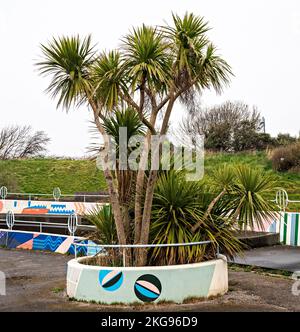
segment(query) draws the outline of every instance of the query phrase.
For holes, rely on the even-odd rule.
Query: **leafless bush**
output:
[[[36,156],[46,151],[46,145],[50,140],[47,135],[43,131],[39,131],[33,132],[31,126],[10,126],[3,128],[0,132],[0,159],[5,160],[9,159],[26,158]]]
[[[289,145],[277,148],[272,152],[271,158],[273,169],[283,172],[286,171],[296,172],[300,170],[300,142]]]

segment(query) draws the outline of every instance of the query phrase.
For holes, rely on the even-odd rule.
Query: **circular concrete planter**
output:
[[[77,300],[94,301],[107,304],[118,303],[122,303],[127,304],[139,302],[143,303],[148,302],[173,301],[173,302],[180,303],[189,298],[205,298],[226,293],[228,289],[228,280],[227,261],[224,255],[219,255],[218,259],[200,263],[182,265],[164,266],[130,267],[106,267],[85,265],[80,263],[84,258],[73,259],[68,262],[67,283],[67,292],[68,296]]]

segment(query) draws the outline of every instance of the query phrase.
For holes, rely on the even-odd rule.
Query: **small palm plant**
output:
[[[117,244],[118,242],[117,233],[113,214],[112,210],[111,205],[103,205],[105,206],[95,208],[85,215],[85,218],[92,224],[96,227],[96,231],[91,234],[90,238],[98,244],[100,245],[113,244]],[[90,263],[88,264],[95,263],[98,265],[105,265],[112,266],[120,265],[121,258],[119,253],[114,249],[103,250],[95,255],[95,261],[88,262]],[[103,252],[106,255],[102,255]]]
[[[151,239],[154,244],[167,243],[184,243],[204,241],[211,241],[211,245],[203,245],[172,247],[166,249],[156,248],[151,252],[151,262],[157,264],[179,264],[197,262],[214,257],[218,244],[222,251],[230,256],[241,251],[241,244],[230,230],[230,220],[222,216],[222,209],[215,205],[210,214],[206,214],[211,202],[212,195],[207,192],[207,187],[202,183],[186,181],[184,173],[172,170],[170,172],[162,174],[159,179],[154,194],[154,201],[152,213],[151,232]],[[200,226],[196,232],[193,231],[193,227],[199,222]]]
[[[172,247],[166,249],[156,248],[151,252],[150,259],[152,263],[161,264],[175,264],[196,262],[215,257],[217,245],[221,252],[230,257],[242,252],[243,244],[238,240],[236,230],[237,226],[241,229],[252,228],[256,225],[262,227],[264,221],[275,216],[276,207],[274,203],[268,199],[267,194],[276,189],[276,178],[260,169],[253,169],[246,165],[232,167],[224,166],[216,170],[210,178],[201,183],[185,181],[184,173],[172,170],[161,174],[155,190],[151,223],[151,239],[153,243],[179,243],[205,241],[211,241],[211,245]]]
[[[268,199],[269,194],[278,188],[277,185],[277,178],[272,174],[263,172],[259,169],[252,168],[247,165],[239,165],[235,167],[236,178],[230,193],[226,198],[224,205],[227,205],[227,209],[229,209],[229,218],[236,220],[240,229],[246,229],[248,228],[253,229],[257,225],[262,231],[264,228],[264,222],[268,220],[276,220],[276,212],[278,208],[274,202]]]
[[[92,235],[93,239],[97,241],[97,243],[102,244],[114,244],[118,243],[116,232],[116,227],[114,221],[114,217],[112,211],[111,205],[103,205],[105,206],[95,208],[85,215],[85,218],[92,224],[96,227],[96,232]]]
[[[192,227],[196,221],[201,220],[203,213],[200,208],[199,204],[195,198],[197,194],[201,189],[200,185],[196,182],[186,182],[183,173],[172,171],[162,173],[157,183],[154,195],[154,199],[152,212],[151,235],[151,241],[156,244],[187,243],[193,241]],[[204,253],[204,248],[198,245],[196,249],[188,247],[167,247],[166,249],[158,248],[153,250],[151,259],[152,263],[156,261],[162,263],[165,259],[167,264],[171,264],[182,263],[191,261],[197,257],[201,260]]]

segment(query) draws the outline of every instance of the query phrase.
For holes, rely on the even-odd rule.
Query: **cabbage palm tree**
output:
[[[134,222],[134,243],[148,244],[150,221],[154,190],[158,174],[156,170],[151,170],[147,175],[144,169],[148,159],[151,134],[166,134],[171,114],[176,103],[181,102],[189,105],[193,98],[204,89],[213,89],[220,93],[227,84],[232,73],[229,65],[218,55],[215,47],[207,37],[208,25],[203,18],[187,12],[182,18],[174,14],[172,24],[161,27],[142,26],[134,29],[122,39],[120,47],[116,50],[97,54],[91,42],[91,38],[69,37],[61,37],[41,47],[43,55],[38,65],[42,74],[51,76],[51,81],[47,91],[54,97],[58,98],[58,105],[68,109],[75,105],[87,104],[92,110],[95,123],[100,133],[105,136],[104,120],[110,112],[114,112],[121,107],[131,107],[148,130],[145,136],[143,152],[140,158],[140,165],[136,180]],[[118,187],[114,182],[112,173],[108,166],[104,168],[104,175],[107,183],[119,241],[120,244],[125,244],[127,240],[119,194]],[[141,250],[137,252],[135,259],[135,265],[142,265],[146,263],[146,252]],[[158,129],[157,119],[160,114],[163,121]],[[107,152],[109,142],[104,138],[104,146]]]

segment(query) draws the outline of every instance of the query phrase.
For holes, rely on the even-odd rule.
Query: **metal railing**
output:
[[[290,203],[300,203],[300,200],[290,200],[288,194],[286,190],[282,189],[281,189],[276,192],[276,194],[275,199],[270,201],[277,203],[276,204],[280,209],[280,210],[284,212]]]
[[[37,197],[53,197],[54,201],[59,201],[61,197],[72,197],[76,198],[81,197],[83,198],[83,202],[86,202],[86,198],[92,197],[95,198],[107,198],[110,196],[107,194],[62,194],[59,187],[54,188],[52,193],[47,193],[49,194],[43,193],[27,193],[9,192],[7,188],[5,186],[1,186],[3,187],[0,187],[0,198],[4,199],[8,196],[21,196],[28,197],[28,200],[32,200],[32,198]]]
[[[5,219],[0,219],[0,223],[1,222],[6,225],[9,230],[12,230],[14,226],[31,227],[38,226],[41,234],[43,231],[43,226],[49,228],[59,228],[68,229],[70,235],[73,236],[75,235],[77,229],[86,229],[95,230],[97,226],[89,225],[78,225],[78,218],[76,214],[70,214],[68,217],[67,223],[60,223],[40,221],[36,221],[20,220],[21,219],[16,220],[13,212],[12,211],[8,211]]]
[[[291,203],[300,203],[300,200],[290,200],[288,194],[286,190],[282,189],[281,189],[276,192],[275,200],[270,200],[275,203],[279,208],[280,209],[279,214],[279,233],[281,229],[281,226],[283,221],[284,225],[287,225],[287,222],[285,222],[283,217],[290,202]]]
[[[113,244],[106,244],[102,245],[98,244],[93,244],[79,243],[75,241],[73,241],[75,257],[76,260],[77,256],[77,251],[78,247],[92,248],[96,248],[100,250],[93,256],[95,256],[104,249],[119,249],[122,251],[123,259],[123,267],[126,267],[126,263],[125,257],[126,253],[126,249],[149,248],[157,248],[176,247],[191,246],[202,245],[211,244],[214,242],[210,241],[204,241],[194,242],[182,243],[160,244],[129,244],[125,245]],[[216,252],[216,257],[218,258],[220,253],[219,250],[219,245],[217,242],[216,247],[217,245]]]
[[[39,227],[39,230],[42,234],[43,230],[43,226],[45,228],[57,228],[68,229],[68,224],[66,223],[59,223],[47,222],[31,221],[19,220],[15,220],[14,225],[14,226],[31,227]],[[79,225],[78,224],[77,229],[88,229],[95,230],[96,228],[95,226],[91,225]],[[5,221],[5,219],[0,219],[0,222],[4,222],[3,225],[6,224]],[[70,231],[69,229],[70,236],[71,235],[72,235]],[[72,232],[74,236],[75,232]],[[11,229],[12,231],[12,228],[8,228]]]

